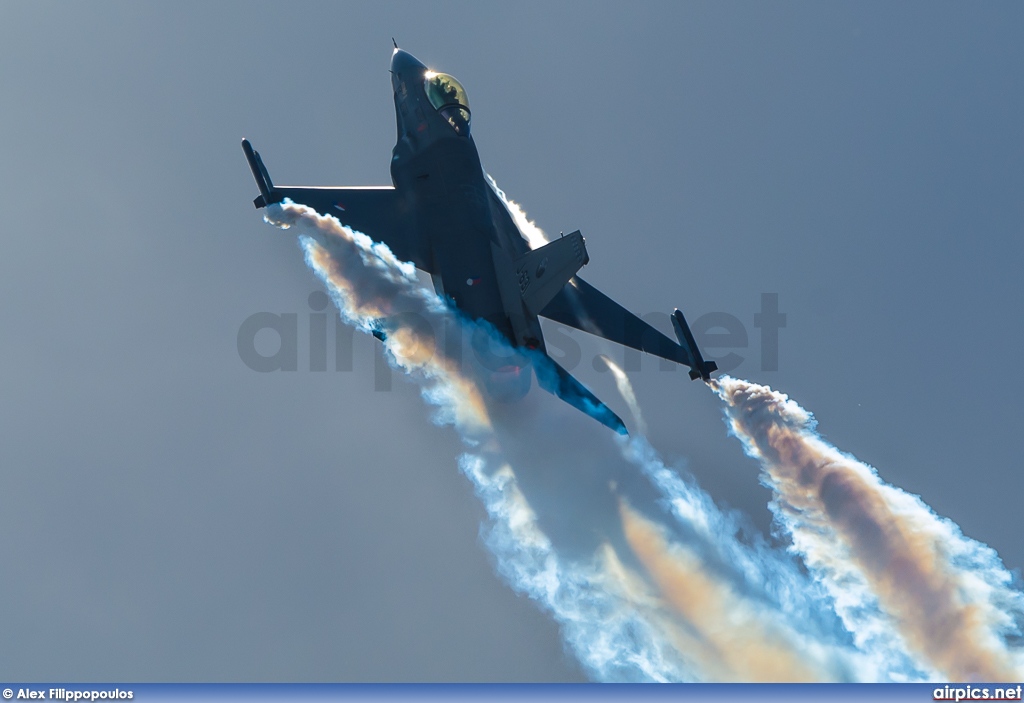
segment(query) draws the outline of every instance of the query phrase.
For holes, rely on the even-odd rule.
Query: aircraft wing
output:
[[[677,310],[673,316],[673,325],[679,338],[679,344],[673,341],[582,279],[577,276],[570,280],[539,314],[554,321],[638,350],[691,367],[690,377],[708,380],[711,372],[717,369],[715,362],[704,360],[681,313]]]
[[[405,200],[398,197],[393,187],[312,187],[278,186],[273,191],[279,202],[285,198],[312,208],[321,214],[334,216],[344,225],[388,246],[398,259],[412,262],[417,268],[432,273],[432,259],[428,244],[417,236],[415,221],[410,214]]]
[[[433,264],[429,243],[419,236],[409,202],[399,196],[392,186],[362,187],[331,187],[277,186],[273,184],[258,152],[253,149],[247,140],[242,140],[243,149],[261,194],[253,202],[258,209],[288,198],[293,202],[309,206],[321,214],[335,217],[344,225],[388,246],[399,259],[412,262],[417,268],[432,273]]]

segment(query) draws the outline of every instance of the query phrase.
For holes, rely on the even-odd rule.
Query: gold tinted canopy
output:
[[[447,106],[458,106],[469,109],[468,97],[464,88],[454,77],[448,74],[431,72],[426,72],[425,83],[425,88],[428,99],[434,108],[439,110]]]

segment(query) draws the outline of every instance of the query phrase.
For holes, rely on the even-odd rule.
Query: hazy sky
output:
[[[391,392],[375,391],[375,341],[356,336],[353,372],[309,372],[307,296],[319,287],[291,236],[262,222],[239,139],[251,138],[278,184],[386,184],[395,128],[388,72],[392,37],[429,66],[458,76],[471,98],[474,136],[487,172],[547,232],[583,230],[591,258],[585,278],[637,312],[727,313],[742,322],[747,348],[707,350],[744,358],[734,374],[781,389],[817,415],[823,434],[999,552],[1011,570],[1024,566],[1019,353],[1023,347],[1024,111],[1024,9],[1018,3],[511,3],[5,3],[0,8],[0,202],[4,219],[0,287],[0,674],[22,680],[581,680],[584,672],[563,650],[556,624],[499,580],[477,534],[484,512],[455,464],[461,445],[451,428],[435,428],[415,388],[396,377]],[[766,533],[771,519],[755,465],[726,433],[719,402],[703,387],[647,358],[632,376],[654,446],[671,461],[684,462],[717,501],[744,511]],[[299,371],[257,374],[239,359],[235,338],[244,319],[260,311],[299,315]],[[778,371],[763,369],[760,331],[753,324],[764,293],[775,293],[788,324],[779,332]],[[590,363],[605,348],[573,332],[582,353],[575,374],[625,417],[611,378]]]

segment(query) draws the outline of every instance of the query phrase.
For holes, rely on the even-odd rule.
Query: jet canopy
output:
[[[428,71],[425,75],[425,91],[431,105],[445,118],[456,133],[462,136],[468,136],[469,130],[470,115],[468,97],[464,88],[452,75]]]

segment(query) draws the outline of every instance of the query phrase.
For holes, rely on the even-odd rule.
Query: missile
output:
[[[261,194],[261,195],[253,201],[256,208],[261,208],[278,200],[272,198],[274,188],[273,184],[258,152],[253,149],[249,141],[243,138],[242,143],[242,148],[253,175]]]
[[[690,329],[680,309],[675,309],[672,318],[673,328],[681,346],[686,349],[692,362],[689,374],[691,380],[701,379],[705,382],[710,381],[710,373],[718,369],[716,362],[704,360]]]

